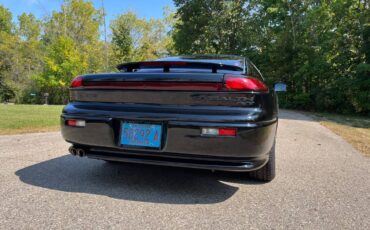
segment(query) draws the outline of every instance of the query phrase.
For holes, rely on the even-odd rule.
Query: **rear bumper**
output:
[[[108,113],[102,114],[89,111],[89,113],[77,112],[75,108],[70,112],[67,107],[64,111],[61,117],[62,134],[65,140],[75,145],[86,149],[88,157],[108,160],[173,166],[231,171],[249,171],[257,169],[263,166],[268,161],[268,154],[273,145],[276,133],[277,122],[277,118],[271,120],[255,122],[246,121],[230,122],[231,117],[223,116],[221,122],[192,120],[177,119],[172,115],[167,117],[162,114],[159,121],[159,116],[147,117],[143,117],[142,114],[134,116],[132,114],[128,117],[126,113],[119,114],[115,113]],[[138,122],[144,121],[156,123],[161,123],[164,127],[164,132],[162,137],[163,143],[161,149],[125,148],[121,147],[119,143],[120,127],[121,122],[126,120]],[[199,135],[201,127],[232,127],[237,128],[237,137],[207,137]],[[84,128],[72,127],[66,125],[66,119],[82,119],[86,121],[86,125]]]
[[[122,151],[114,149],[114,150],[103,148],[93,148],[88,149],[85,156],[90,158],[111,161],[146,164],[178,167],[202,169],[225,171],[229,171],[242,172],[255,170],[265,165],[268,159],[264,156],[253,158],[234,159],[215,157],[205,157],[194,155],[184,155],[173,153],[167,153],[161,154],[155,153],[147,154],[149,153],[144,153]]]

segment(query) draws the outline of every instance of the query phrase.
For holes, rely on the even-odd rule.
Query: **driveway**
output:
[[[191,228],[214,229],[370,229],[370,159],[363,156],[341,138],[304,115],[288,111],[281,111],[277,141],[277,177],[270,183],[259,183],[246,179],[244,174],[228,173],[155,166],[123,164],[111,164],[101,161],[70,156],[67,152],[69,145],[65,143],[58,132],[7,136],[0,136],[0,229],[78,228],[83,229],[115,228],[123,229],[187,229]]]

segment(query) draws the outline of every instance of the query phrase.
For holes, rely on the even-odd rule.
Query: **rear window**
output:
[[[171,58],[166,58],[158,59],[158,61],[185,61],[198,62],[211,63],[228,65],[232,66],[236,66],[244,69],[245,65],[245,60],[241,58],[239,59],[218,59],[214,58],[210,59],[204,58],[206,59],[195,58],[189,57],[173,58],[169,57]]]
[[[210,73],[208,72],[217,73],[232,73],[236,74],[245,73],[246,69],[246,64],[245,59],[240,57],[234,56],[216,56],[217,58],[213,56],[181,56],[177,57],[172,57],[164,58],[153,61],[136,62],[124,63],[118,65],[117,68],[122,72],[189,72]]]

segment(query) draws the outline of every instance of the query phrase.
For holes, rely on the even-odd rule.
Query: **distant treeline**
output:
[[[50,103],[65,103],[68,99],[68,87],[71,79],[80,74],[115,70],[115,64],[127,61],[147,60],[173,54],[233,54],[249,57],[261,70],[270,86],[277,82],[287,83],[287,93],[280,93],[280,106],[299,109],[347,113],[370,114],[370,13],[369,0],[322,0],[256,0],[252,1],[238,0],[174,0],[175,6],[174,12],[167,10],[162,20],[154,19],[148,20],[139,18],[134,12],[125,12],[110,23],[110,35],[105,44],[103,31],[104,13],[103,9],[96,9],[90,1],[76,0],[66,0],[59,11],[39,20],[32,14],[21,14],[15,24],[11,14],[4,6],[0,6],[0,98],[4,100],[11,99],[19,103],[42,103],[42,94],[49,93]]]
[[[169,53],[172,41],[169,31],[171,27],[172,18],[171,14],[165,15],[163,20],[152,19],[148,20],[139,18],[135,13],[129,12],[119,15],[111,22],[106,43],[104,37],[104,10],[95,8],[91,1],[77,0],[66,0],[61,6],[60,11],[55,11],[51,14],[41,19],[36,18],[33,14],[22,13],[17,19],[13,19],[11,12],[4,6],[0,6],[0,101],[13,100],[17,103],[44,103],[44,94],[49,93],[49,104],[60,104],[68,102],[68,88],[72,79],[80,74],[110,71],[115,71],[115,66],[121,62],[154,59]]]

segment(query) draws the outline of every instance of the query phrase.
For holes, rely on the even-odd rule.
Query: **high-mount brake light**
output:
[[[248,77],[235,75],[227,75],[225,76],[224,85],[225,89],[233,91],[247,91],[264,92],[268,92],[268,88],[264,83],[257,79],[252,77]]]
[[[72,80],[71,84],[71,88],[75,88],[82,87],[83,85],[83,80],[82,76],[78,76]]]

